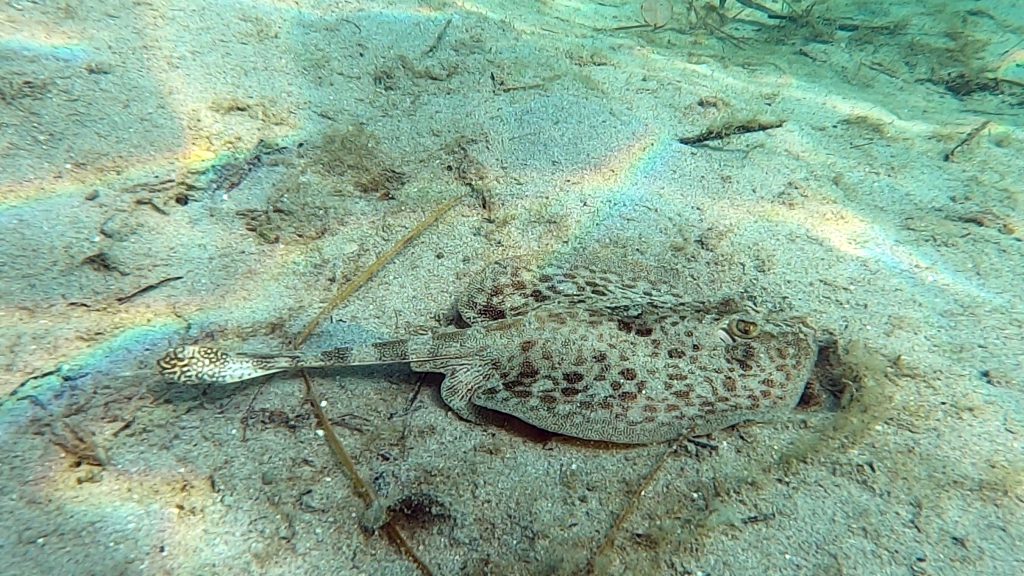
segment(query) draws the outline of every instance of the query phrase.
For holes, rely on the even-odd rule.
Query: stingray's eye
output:
[[[734,318],[730,320],[725,328],[719,331],[719,337],[727,344],[732,344],[739,340],[748,340],[756,337],[760,331],[758,324],[756,322],[739,318]]]
[[[750,339],[755,337],[759,334],[760,329],[757,323],[753,321],[738,318],[734,318],[729,321],[727,329],[731,336],[741,339]]]

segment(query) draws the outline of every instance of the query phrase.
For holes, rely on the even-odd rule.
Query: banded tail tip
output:
[[[224,352],[214,348],[201,346],[186,345],[173,348],[167,351],[157,362],[158,371],[163,376],[177,383],[188,384],[216,383],[215,377],[225,365],[229,363],[230,357]]]
[[[156,362],[160,375],[180,384],[223,384],[241,381],[257,377],[277,370],[268,370],[266,366],[250,358],[233,356],[216,348],[192,345],[174,347]]]

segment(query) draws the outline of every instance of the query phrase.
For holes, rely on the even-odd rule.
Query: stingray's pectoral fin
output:
[[[492,387],[497,384],[497,377],[491,369],[483,364],[461,358],[436,358],[429,361],[415,361],[412,365],[413,370],[423,372],[435,372],[445,374],[440,389],[442,400],[461,417],[472,422],[479,423],[487,420],[483,412],[474,402],[474,397],[480,390]]]
[[[173,348],[157,361],[157,366],[161,375],[181,384],[224,384],[243,381],[294,368],[298,365],[297,357],[287,356],[263,357],[230,354],[216,348],[188,345]]]

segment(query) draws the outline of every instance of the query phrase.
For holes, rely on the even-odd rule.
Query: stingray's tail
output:
[[[421,361],[444,360],[461,358],[460,354],[446,354],[442,346],[434,347],[429,336],[421,339],[406,339],[381,342],[303,353],[284,353],[269,355],[255,355],[239,353],[230,353],[211,347],[188,345],[173,348],[157,361],[159,373],[170,380],[184,384],[224,384],[244,381],[267,375],[294,369],[373,365]]]
[[[160,374],[176,382],[184,384],[224,384],[243,381],[299,367],[302,363],[299,355],[290,356],[286,355],[262,357],[228,353],[216,348],[190,345],[174,347],[156,362]]]

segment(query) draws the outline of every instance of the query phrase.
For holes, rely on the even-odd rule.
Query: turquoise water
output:
[[[4,574],[1024,574],[1024,477],[1021,265],[1024,218],[1024,3],[953,0],[912,2],[732,0],[552,2],[120,1],[43,2],[13,0],[0,6],[0,424],[4,440],[0,542]],[[311,393],[298,372],[228,384],[186,385],[162,375],[158,360],[176,346],[202,344],[248,362],[252,352],[323,364],[320,350],[347,347],[384,354],[371,343],[464,328],[469,323],[489,334],[471,351],[473,371],[428,362],[310,369]],[[616,439],[609,431],[697,410],[706,393],[703,416],[725,414],[710,435],[638,446],[580,441],[562,421],[607,422],[576,436]],[[795,379],[803,392],[772,408],[739,414],[732,397],[762,392],[733,384],[736,374],[763,371],[763,379]],[[796,327],[812,333],[818,361],[811,377],[786,375],[777,348],[757,346]],[[519,285],[482,291],[479,270],[512,257],[538,272]],[[344,466],[312,404],[322,409],[360,479]],[[560,322],[594,321],[590,336],[557,337]],[[543,327],[528,344],[514,340],[520,316]],[[488,400],[475,385],[520,395],[521,405]],[[689,353],[685,374],[668,362],[670,349]],[[667,405],[656,391],[690,376]],[[335,296],[367,270],[375,271],[341,302]],[[527,363],[554,365],[531,385]],[[460,399],[491,412],[469,419]],[[627,341],[599,362],[608,338]],[[557,404],[564,420],[536,416]],[[417,347],[386,349],[415,356]]]

